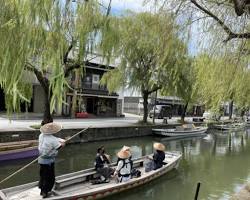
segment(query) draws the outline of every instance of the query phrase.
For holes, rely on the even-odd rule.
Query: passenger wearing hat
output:
[[[129,159],[131,163],[131,168],[133,168],[132,156],[131,151],[129,146],[124,145],[120,151],[126,151],[130,153],[130,155]],[[122,159],[118,157],[116,165],[118,165],[118,162]]]
[[[113,169],[108,166],[109,163],[110,165],[110,156],[106,154],[105,155],[105,151],[104,146],[102,146],[97,149],[97,154],[95,160],[95,168],[97,172],[101,175],[101,182],[109,182],[109,179],[113,173]]]
[[[163,166],[164,162],[163,162],[165,158],[165,146],[163,144],[159,143],[154,143],[154,145],[153,146],[156,151],[155,152],[153,156],[154,166],[154,170],[161,168]]]
[[[153,155],[153,157],[148,156],[147,158],[151,160],[145,164],[145,172],[150,172],[148,171],[156,170],[162,167],[164,163],[165,162],[163,162],[165,158],[165,154],[164,149],[165,151],[165,146],[163,144],[159,143],[154,143],[153,148],[154,146],[155,151]]]
[[[119,161],[114,174],[115,176],[118,175],[118,181],[120,182],[124,182],[128,181],[131,177],[131,172],[132,168],[131,161],[129,158],[131,157],[131,155],[130,151],[128,151],[121,149],[117,154]]]
[[[38,163],[40,164],[40,175],[39,188],[41,189],[41,193],[40,193],[43,197],[44,198],[48,197],[54,185],[55,179],[55,172],[54,167],[55,157],[56,157],[58,153],[58,149],[64,146],[65,146],[65,140],[61,139],[52,135],[58,132],[63,128],[61,126],[57,124],[52,122],[44,125],[40,128],[39,143],[38,147],[39,153]]]

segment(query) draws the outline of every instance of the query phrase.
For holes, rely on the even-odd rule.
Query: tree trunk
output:
[[[53,118],[50,109],[50,104],[51,96],[49,86],[49,81],[44,74],[40,71],[34,68],[34,72],[40,84],[44,91],[44,108],[43,119],[41,123],[41,125],[47,124],[48,123],[53,122]]]
[[[188,101],[184,106],[182,111],[181,118],[181,123],[184,123],[184,120],[186,115],[186,111],[188,106]]]
[[[148,92],[144,90],[143,92],[142,90],[143,100],[143,107],[144,111],[143,116],[143,122],[146,123],[147,123],[148,111],[148,97],[149,93]]]
[[[247,2],[248,1],[250,0],[233,0],[235,11],[238,16],[241,16],[245,11],[246,6]]]
[[[75,89],[73,93],[72,101],[71,114],[71,118],[75,118],[75,116],[77,105],[77,89],[79,88],[80,78],[80,74],[79,69],[76,69],[75,72],[75,76],[74,87]]]
[[[232,99],[229,103],[229,119],[232,119],[233,109],[233,101]]]
[[[241,111],[240,115],[242,120],[244,120],[245,109],[243,109],[245,108],[241,109]]]
[[[47,124],[48,123],[53,122],[53,119],[50,108],[50,100],[49,87],[43,87],[42,85],[44,92],[45,96],[44,97],[44,109],[43,122],[42,120],[41,125]]]

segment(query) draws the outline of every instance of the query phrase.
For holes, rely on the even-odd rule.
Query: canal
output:
[[[123,145],[127,145],[131,147],[134,158],[147,154],[152,153],[153,150],[152,145],[154,141],[159,141],[165,144],[168,150],[180,151],[184,154],[178,170],[174,170],[149,184],[129,191],[106,198],[105,200],[136,200],[140,199],[149,200],[190,200],[194,199],[197,182],[201,182],[201,186],[200,190],[199,199],[207,200],[224,200],[228,199],[246,183],[250,180],[250,129],[244,132],[234,132],[230,133],[214,132],[203,138],[191,138],[179,140],[166,140],[166,138],[154,137],[147,137],[124,139],[87,143],[69,145],[60,151],[56,164],[56,171],[57,175],[63,174],[92,167],[93,166],[96,150],[99,146],[104,145],[107,153],[111,155],[113,160],[116,160],[115,154]],[[22,172],[0,186],[0,188],[8,187],[32,181],[38,180],[38,165],[34,164]],[[0,163],[0,180],[31,161],[33,159],[26,159],[24,160]]]

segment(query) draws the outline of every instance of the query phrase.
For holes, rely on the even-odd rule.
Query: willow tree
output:
[[[183,103],[184,103],[182,107],[181,120],[183,124],[186,114],[188,106],[199,101],[197,93],[196,82],[196,77],[194,67],[194,63],[192,58],[188,57],[187,52],[186,55],[184,54],[182,60],[181,58],[182,61],[177,67],[178,72],[176,76],[172,77],[171,76],[172,80],[160,90],[163,95],[167,95],[176,96],[182,99]]]
[[[149,95],[159,89],[164,85],[168,83],[169,78],[176,76],[176,65],[180,63],[181,59],[178,55],[182,55],[185,50],[183,48],[183,43],[178,37],[179,34],[177,26],[174,19],[169,15],[161,13],[160,12],[155,14],[145,12],[137,14],[134,13],[130,13],[126,16],[115,20],[110,25],[115,27],[116,30],[119,37],[116,45],[114,48],[115,55],[119,56],[120,64],[117,69],[105,74],[102,79],[102,83],[106,83],[110,91],[117,89],[122,85],[140,91],[143,98],[143,105],[144,109],[143,122],[146,123],[148,114],[148,101]]]
[[[45,99],[43,124],[53,121],[52,114],[56,104],[61,108],[65,89],[68,85],[67,78],[72,70],[84,67],[86,55],[97,45],[102,41],[101,35],[98,41],[95,40],[96,34],[106,30],[104,27],[107,16],[101,12],[100,4],[96,0],[88,1],[79,1],[75,2],[68,0],[63,1],[59,0],[26,1],[12,0],[0,1],[0,75],[0,85],[3,89],[6,96],[7,112],[18,111],[20,101],[29,101],[31,97],[31,76],[26,76],[27,72],[34,74],[42,87],[45,95]],[[105,42],[101,44],[105,48]]]
[[[182,17],[182,22],[191,17],[191,21],[188,22],[189,26],[194,23],[201,22],[202,24],[197,26],[207,32],[216,32],[218,38],[222,39],[226,42],[236,39],[237,40],[245,39],[249,40],[250,38],[249,22],[250,8],[250,0],[227,0],[223,1],[219,0],[208,1],[188,0],[167,0],[161,1],[157,0],[159,1],[155,1],[163,7],[174,10],[176,14]],[[146,0],[149,2],[153,0]]]
[[[239,107],[243,108],[244,107],[250,106],[248,99],[249,97],[249,88],[246,84],[249,79],[249,70],[247,67],[246,63],[241,63],[229,58],[225,59],[226,58],[212,58],[206,55],[202,55],[196,58],[196,65],[197,85],[199,93],[203,101],[207,107],[213,110],[218,112],[220,107],[222,103],[229,102],[231,103],[229,115],[230,119],[232,115],[232,109],[233,101]]]

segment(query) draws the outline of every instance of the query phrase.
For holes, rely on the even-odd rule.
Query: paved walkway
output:
[[[66,129],[81,128],[85,128],[89,126],[98,127],[113,127],[130,126],[134,125],[140,120],[142,120],[142,116],[126,113],[125,112],[125,117],[117,118],[119,117],[107,118],[94,118],[76,119],[72,119],[59,117],[55,117],[54,121],[58,123],[62,124],[63,128]],[[15,114],[11,116],[11,121],[9,118],[5,113],[1,113],[0,116],[0,132],[9,131],[17,131],[34,130],[29,126],[34,125],[38,125],[41,123],[42,119],[42,114],[32,113],[22,113],[18,115]],[[176,123],[179,118],[180,120],[180,117],[173,117],[172,119],[168,119],[168,123],[170,124],[172,123]],[[158,124],[162,124],[164,120],[160,119],[155,119],[155,123]],[[186,116],[185,121],[192,121],[192,117],[187,117]],[[148,118],[148,122],[152,122],[152,119]]]
[[[125,117],[119,118],[94,118],[78,119],[56,118],[55,117],[54,121],[63,125],[63,128],[67,129],[78,128],[84,128],[89,126],[98,127],[109,127],[130,126],[135,124],[140,120],[142,120],[142,116],[135,115],[125,113]],[[41,114],[37,114],[29,113],[28,115],[22,114],[18,115],[14,115],[12,116],[12,120],[8,119],[8,116],[4,114],[0,114],[0,132],[9,131],[17,131],[32,130],[31,125],[36,125],[40,124],[42,119],[42,115]],[[155,119],[156,124],[162,124],[163,120],[159,119]],[[174,118],[169,121],[169,123],[175,123],[177,119],[178,118]],[[153,119],[149,119],[150,122]]]

